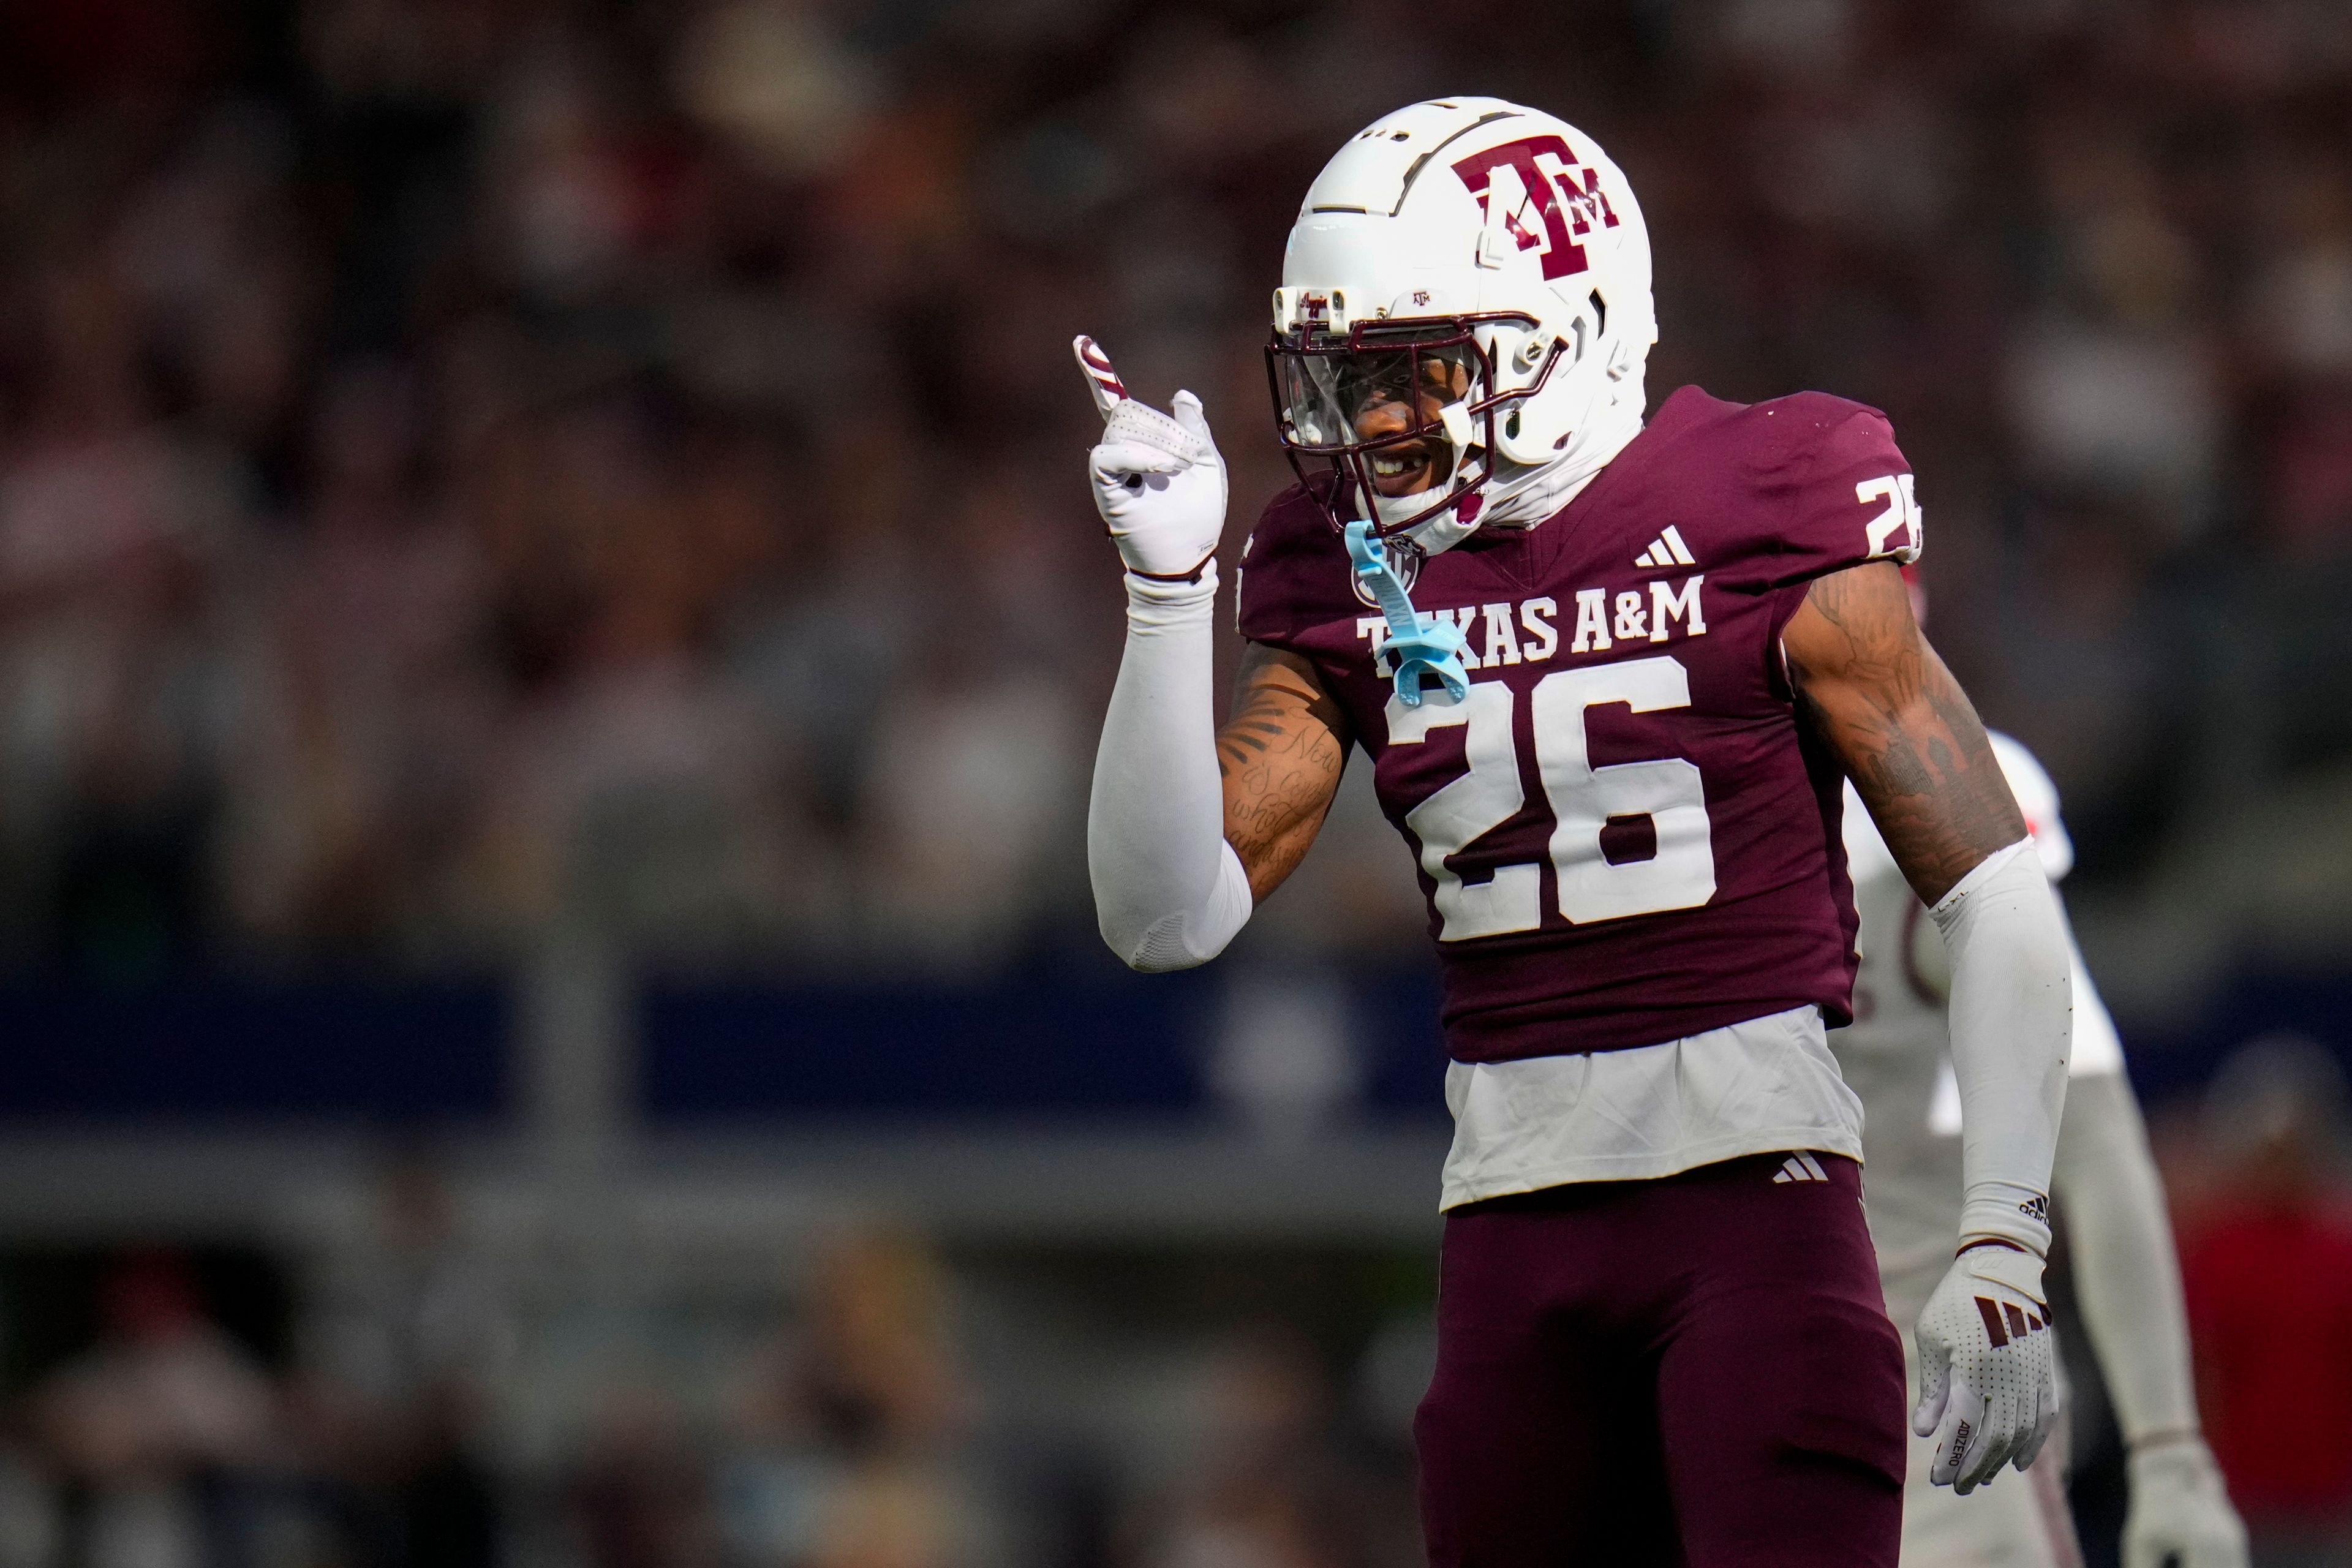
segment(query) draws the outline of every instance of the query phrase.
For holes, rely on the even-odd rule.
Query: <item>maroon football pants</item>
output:
[[[1906,1385],[1901,1343],[1885,1313],[1853,1162],[1820,1153],[1790,1165],[1775,1154],[1732,1160],[1656,1180],[1570,1184],[1451,1210],[1444,1237],[1437,1371],[1416,1420],[1423,1521],[1432,1568],[1570,1568],[1573,1565],[1685,1565],[1689,1568],[1895,1568],[1906,1454]]]

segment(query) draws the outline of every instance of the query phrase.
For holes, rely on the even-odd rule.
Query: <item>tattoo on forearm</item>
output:
[[[1922,897],[1933,902],[1987,855],[2023,837],[2026,829],[1978,716],[1953,678],[1918,632],[1899,574],[1889,564],[1836,573],[1814,582],[1786,640],[1800,703],[1817,733],[1844,762],[1895,856]]]
[[[1346,758],[1346,724],[1338,705],[1297,657],[1254,647],[1244,662],[1234,713],[1219,733],[1217,744],[1225,797],[1225,835],[1248,870],[1254,892],[1262,898],[1296,868],[1322,824]]]

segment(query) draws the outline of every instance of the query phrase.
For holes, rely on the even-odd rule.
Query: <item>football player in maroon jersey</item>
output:
[[[1089,466],[1099,509],[1127,565],[1129,632],[1096,766],[1087,847],[1102,932],[1131,965],[1161,971],[1211,959],[1306,854],[1355,745],[1370,758],[1378,796],[1417,858],[1442,965],[1454,1142],[1445,1168],[1438,1369],[1416,1424],[1430,1562],[1453,1568],[1646,1563],[1892,1566],[1899,1535],[1905,1371],[1860,1208],[1860,1111],[1824,1041],[1849,1016],[1855,919],[1839,836],[1848,775],[1950,950],[1952,1057],[1964,1111],[1964,1205],[1952,1267],[1916,1322],[1922,1384],[1911,1419],[1937,1440],[1933,1479],[1965,1491],[2032,1458],[2057,1412],[2042,1276],[2049,1179],[2069,1042],[2067,947],[2025,826],[1971,706],[1918,632],[1899,572],[1922,543],[1911,473],[1878,412],[1817,393],[1742,406],[1684,387],[1644,424],[1643,363],[1654,333],[1646,234],[1625,177],[1582,133],[1548,115],[1490,99],[1414,104],[1351,138],[1310,188],[1287,248],[1268,355],[1280,436],[1301,480],[1267,506],[1244,551],[1237,614],[1247,645],[1232,719],[1213,722],[1211,617],[1227,483],[1199,400],[1181,392],[1168,414],[1136,402],[1089,339],[1076,348],[1107,423]]]

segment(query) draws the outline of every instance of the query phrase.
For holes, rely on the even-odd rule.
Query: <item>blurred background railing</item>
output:
[[[2327,1063],[2352,1037],[2352,27],[2334,0],[1608,0],[1573,6],[1087,0],[0,0],[0,1568],[471,1563],[1320,1568],[1414,1561],[1404,1426],[1426,1353],[1441,1068],[1418,896],[1359,775],[1306,868],[1213,972],[1139,980],[1095,942],[1081,858],[1084,781],[1119,631],[1115,573],[1076,471],[1092,420],[1064,345],[1095,331],[1143,392],[1201,391],[1234,472],[1234,531],[1287,479],[1265,425],[1261,314],[1299,192],[1339,141],[1382,110],[1444,90],[1521,97],[1592,131],[1642,193],[1660,265],[1653,400],[1687,380],[1740,399],[1820,386],[1886,408],[1922,479],[1935,638],[1989,716],[2048,762],[2082,854],[2068,896],[2151,1103],[2190,1246],[2265,1204],[2335,1204]],[[2352,1509],[2352,1461],[2297,1480],[2224,1445],[2249,1510],[2334,1530]],[[2266,1254],[2324,1324],[2351,1314],[2352,1245],[2325,1225]],[[2111,1561],[2116,1461],[2087,1374],[2078,1498],[2094,1556]],[[2216,1419],[2260,1428],[2280,1396],[2229,1387]],[[2352,1367],[2326,1363],[2284,1397],[2352,1397]],[[2218,1063],[2257,1035],[2265,1047],[2199,1111]]]

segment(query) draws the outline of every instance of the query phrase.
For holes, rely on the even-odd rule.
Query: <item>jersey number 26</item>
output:
[[[1547,849],[1556,874],[1559,913],[1575,924],[1705,905],[1717,889],[1710,828],[1699,769],[1685,758],[1672,757],[1594,767],[1589,760],[1586,710],[1622,702],[1637,714],[1689,706],[1688,673],[1676,658],[1663,656],[1553,672],[1529,693],[1534,748],[1542,788],[1556,819]],[[1465,725],[1466,770],[1410,810],[1404,823],[1421,842],[1421,866],[1434,881],[1441,941],[1458,941],[1535,930],[1541,924],[1539,866],[1533,861],[1497,866],[1486,882],[1468,885],[1447,862],[1476,839],[1521,811],[1527,798],[1514,740],[1515,690],[1500,681],[1481,681],[1457,704],[1432,693],[1415,709],[1391,698],[1386,713],[1391,745],[1418,743],[1442,726]],[[1654,827],[1655,853],[1648,858],[1612,864],[1602,852],[1601,831],[1611,820],[1643,816]]]

